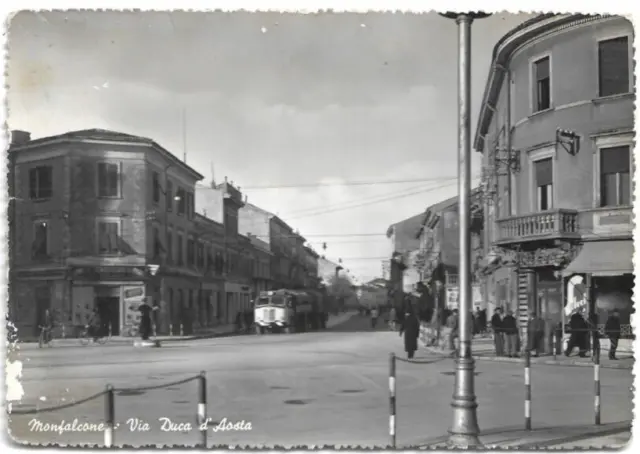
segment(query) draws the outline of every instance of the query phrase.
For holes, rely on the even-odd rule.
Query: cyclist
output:
[[[43,334],[43,344],[49,344],[52,339],[53,319],[49,310],[50,309],[46,309],[44,315],[43,326],[41,327]]]
[[[102,335],[101,330],[102,332],[102,327],[101,318],[97,308],[94,308],[91,316],[88,322],[87,327],[87,332],[89,336],[93,338],[93,342],[97,342],[97,341]]]

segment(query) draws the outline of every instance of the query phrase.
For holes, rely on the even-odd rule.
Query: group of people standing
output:
[[[600,349],[599,342],[600,336],[596,314],[591,314],[586,320],[580,312],[576,312],[571,316],[568,324],[565,328],[569,335],[567,347],[564,352],[565,356],[570,356],[577,347],[579,357],[585,357],[589,350],[595,351]],[[511,310],[507,310],[504,316],[502,308],[496,308],[492,317],[491,322],[496,356],[517,357],[521,347],[518,323]],[[527,327],[527,349],[534,357],[538,357],[545,352],[545,343],[546,323],[538,314],[532,311],[529,315]],[[615,360],[618,343],[621,336],[621,325],[618,311],[614,310],[606,322],[604,333],[610,340],[609,358]],[[560,322],[552,328],[556,331],[556,338],[558,343],[562,339],[563,329],[562,323]],[[551,345],[552,349],[560,350],[559,345]],[[594,345],[590,346],[590,337],[593,338]]]

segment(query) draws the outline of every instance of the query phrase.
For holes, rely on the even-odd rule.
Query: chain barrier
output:
[[[198,395],[196,413],[196,419],[199,429],[201,438],[200,447],[207,448],[207,438],[208,434],[207,427],[207,387],[206,374],[203,370],[200,374],[184,379],[158,385],[126,388],[116,388],[108,384],[105,390],[77,401],[66,404],[46,408],[24,409],[11,409],[7,411],[9,415],[32,415],[42,413],[54,412],[77,406],[103,396],[105,396],[105,422],[104,441],[105,447],[109,448],[113,447],[115,440],[115,392],[136,392],[147,391],[171,387],[198,380]]]

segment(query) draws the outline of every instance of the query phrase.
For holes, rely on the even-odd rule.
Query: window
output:
[[[32,247],[32,257],[35,259],[41,259],[49,257],[49,237],[48,221],[41,220],[35,222],[34,227],[34,235]]]
[[[188,238],[187,241],[187,265],[192,267],[195,263],[195,242],[193,238]]]
[[[158,172],[153,172],[152,176],[153,194],[153,202],[157,204],[160,202],[160,187],[159,176]]]
[[[544,57],[534,62],[533,69],[533,73],[535,82],[534,93],[534,112],[542,111],[550,108],[551,104],[551,90],[550,67],[550,57]]]
[[[188,219],[192,219],[194,215],[195,210],[194,209],[194,194],[190,192],[186,192],[185,194],[186,198],[186,207],[187,217]]]
[[[154,258],[158,258],[164,250],[164,248],[161,242],[159,230],[156,226],[153,229],[154,252]]]
[[[29,170],[29,193],[31,199],[47,199],[52,197],[52,166],[39,166]]]
[[[174,254],[173,243],[173,233],[171,232],[167,232],[167,239],[166,237],[167,243],[167,259],[168,263],[172,263]]]
[[[182,235],[178,234],[176,238],[177,242],[177,259],[176,261],[178,265],[183,265],[184,261],[184,248],[183,239]]]
[[[551,158],[535,161],[535,175],[536,189],[537,211],[539,212],[553,209],[553,162]]]
[[[170,181],[166,181],[166,211],[171,212],[173,208],[173,183]]]
[[[120,165],[116,163],[98,163],[98,197],[118,197],[120,192]]]
[[[598,42],[598,62],[599,96],[603,97],[630,92],[630,85],[629,81],[630,71],[630,61],[628,36],[611,39]]]
[[[116,220],[98,220],[98,250],[99,254],[119,254],[119,234],[120,222]]]
[[[630,157],[630,146],[618,146],[610,148],[602,148],[600,151],[600,176],[601,206],[610,206],[631,205]]]
[[[177,214],[179,215],[183,215],[185,214],[186,206],[186,202],[185,191],[182,187],[177,189],[178,205]]]

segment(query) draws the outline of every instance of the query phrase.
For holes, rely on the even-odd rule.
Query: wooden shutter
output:
[[[630,165],[629,146],[621,146],[617,147],[607,148],[601,150],[601,174],[622,173],[629,173]]]
[[[29,170],[29,189],[30,199],[34,199],[38,198],[38,189],[37,172],[37,168],[33,168]]]
[[[600,42],[598,46],[599,72],[599,82],[600,96],[608,96],[616,94],[625,93],[629,92],[629,48],[628,37],[625,36]]]
[[[553,170],[552,158],[548,158],[535,162],[536,186],[543,186],[552,184]]]

